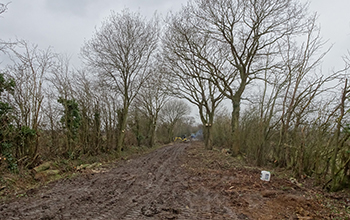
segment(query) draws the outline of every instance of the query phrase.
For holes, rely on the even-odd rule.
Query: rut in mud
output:
[[[318,196],[324,193],[312,187],[310,188],[302,187],[286,178],[273,177],[272,181],[266,182],[259,179],[260,169],[250,167],[246,167],[238,162],[232,157],[220,151],[206,151],[201,143],[195,142],[191,143],[179,143],[161,148],[146,155],[131,159],[117,162],[114,168],[102,169],[95,173],[84,174],[75,178],[62,180],[51,183],[42,188],[28,191],[26,196],[0,205],[0,219],[8,220],[21,219],[45,220],[54,219],[98,219],[102,220],[107,219],[258,219],[262,220],[273,219],[329,219],[350,217],[348,213],[342,212],[334,213],[324,205],[327,194],[322,197]],[[344,199],[342,206],[347,201],[347,197],[338,199]]]
[[[204,188],[194,191],[188,190],[188,181],[190,177],[181,166],[181,161],[189,144],[184,143],[164,147],[142,157],[125,161],[121,161],[118,167],[103,173],[91,174],[77,178],[58,181],[34,192],[28,192],[28,197],[0,206],[0,219],[87,219],[204,219],[208,213],[220,213],[221,216],[234,219],[239,217],[225,206],[226,201],[222,201],[220,194],[211,192]]]

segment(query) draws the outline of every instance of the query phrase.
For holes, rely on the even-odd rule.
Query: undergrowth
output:
[[[158,145],[152,148],[144,147],[129,147],[120,153],[119,155],[114,152],[100,154],[95,156],[87,155],[82,155],[75,159],[60,158],[56,158],[50,161],[60,172],[59,178],[52,179],[45,181],[41,180],[39,181],[34,179],[35,173],[33,169],[26,169],[22,167],[18,167],[18,172],[11,172],[11,170],[5,169],[1,169],[0,182],[0,201],[4,201],[20,197],[25,197],[28,190],[37,188],[59,179],[70,178],[74,178],[82,174],[76,169],[82,165],[97,163],[101,164],[105,168],[112,168],[113,166],[117,166],[117,162],[121,160],[126,160],[129,158],[141,155],[146,154],[161,147],[161,145]],[[41,161],[43,163],[49,161]]]

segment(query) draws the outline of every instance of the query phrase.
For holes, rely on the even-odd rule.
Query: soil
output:
[[[281,177],[274,172],[269,182],[260,180],[261,169],[247,167],[240,161],[230,156],[224,151],[206,151],[200,142],[178,143],[160,148],[146,155],[116,162],[112,167],[104,167],[94,170],[89,170],[75,178],[58,180],[40,188],[27,191],[23,197],[0,203],[0,218],[9,220],[22,219],[48,220],[53,219],[155,219],[318,219],[345,219],[350,217],[347,213],[347,199],[344,195],[332,199],[332,194],[327,194],[319,190],[302,185],[295,180]],[[335,206],[340,204],[344,206]]]

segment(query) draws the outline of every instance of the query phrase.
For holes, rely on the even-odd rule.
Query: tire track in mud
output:
[[[227,200],[221,194],[202,187],[192,189],[189,181],[192,177],[181,167],[187,148],[190,144],[180,143],[174,145],[166,146],[141,157],[120,162],[117,167],[105,173],[91,174],[73,179],[61,180],[41,189],[35,190],[26,198],[21,198],[7,204],[0,205],[0,219],[39,219],[43,220],[56,219],[168,219],[240,219],[231,209],[226,206]]]

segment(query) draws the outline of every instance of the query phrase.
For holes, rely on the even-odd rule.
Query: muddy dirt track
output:
[[[102,169],[95,173],[91,172],[72,179],[59,180],[39,189],[27,191],[26,196],[0,205],[0,219],[8,220],[21,219],[33,219],[37,220],[64,219],[70,220],[77,219],[186,219],[321,219],[330,218],[329,211],[321,207],[317,201],[308,197],[307,192],[297,188],[292,183],[275,181],[275,185],[259,180],[259,170],[244,170],[233,168],[224,168],[227,164],[222,160],[211,160],[214,158],[205,158],[210,161],[207,165],[202,161],[205,153],[198,150],[199,144],[180,143],[161,148],[149,154],[136,158],[117,162],[114,168]],[[284,188],[280,188],[281,183]]]

